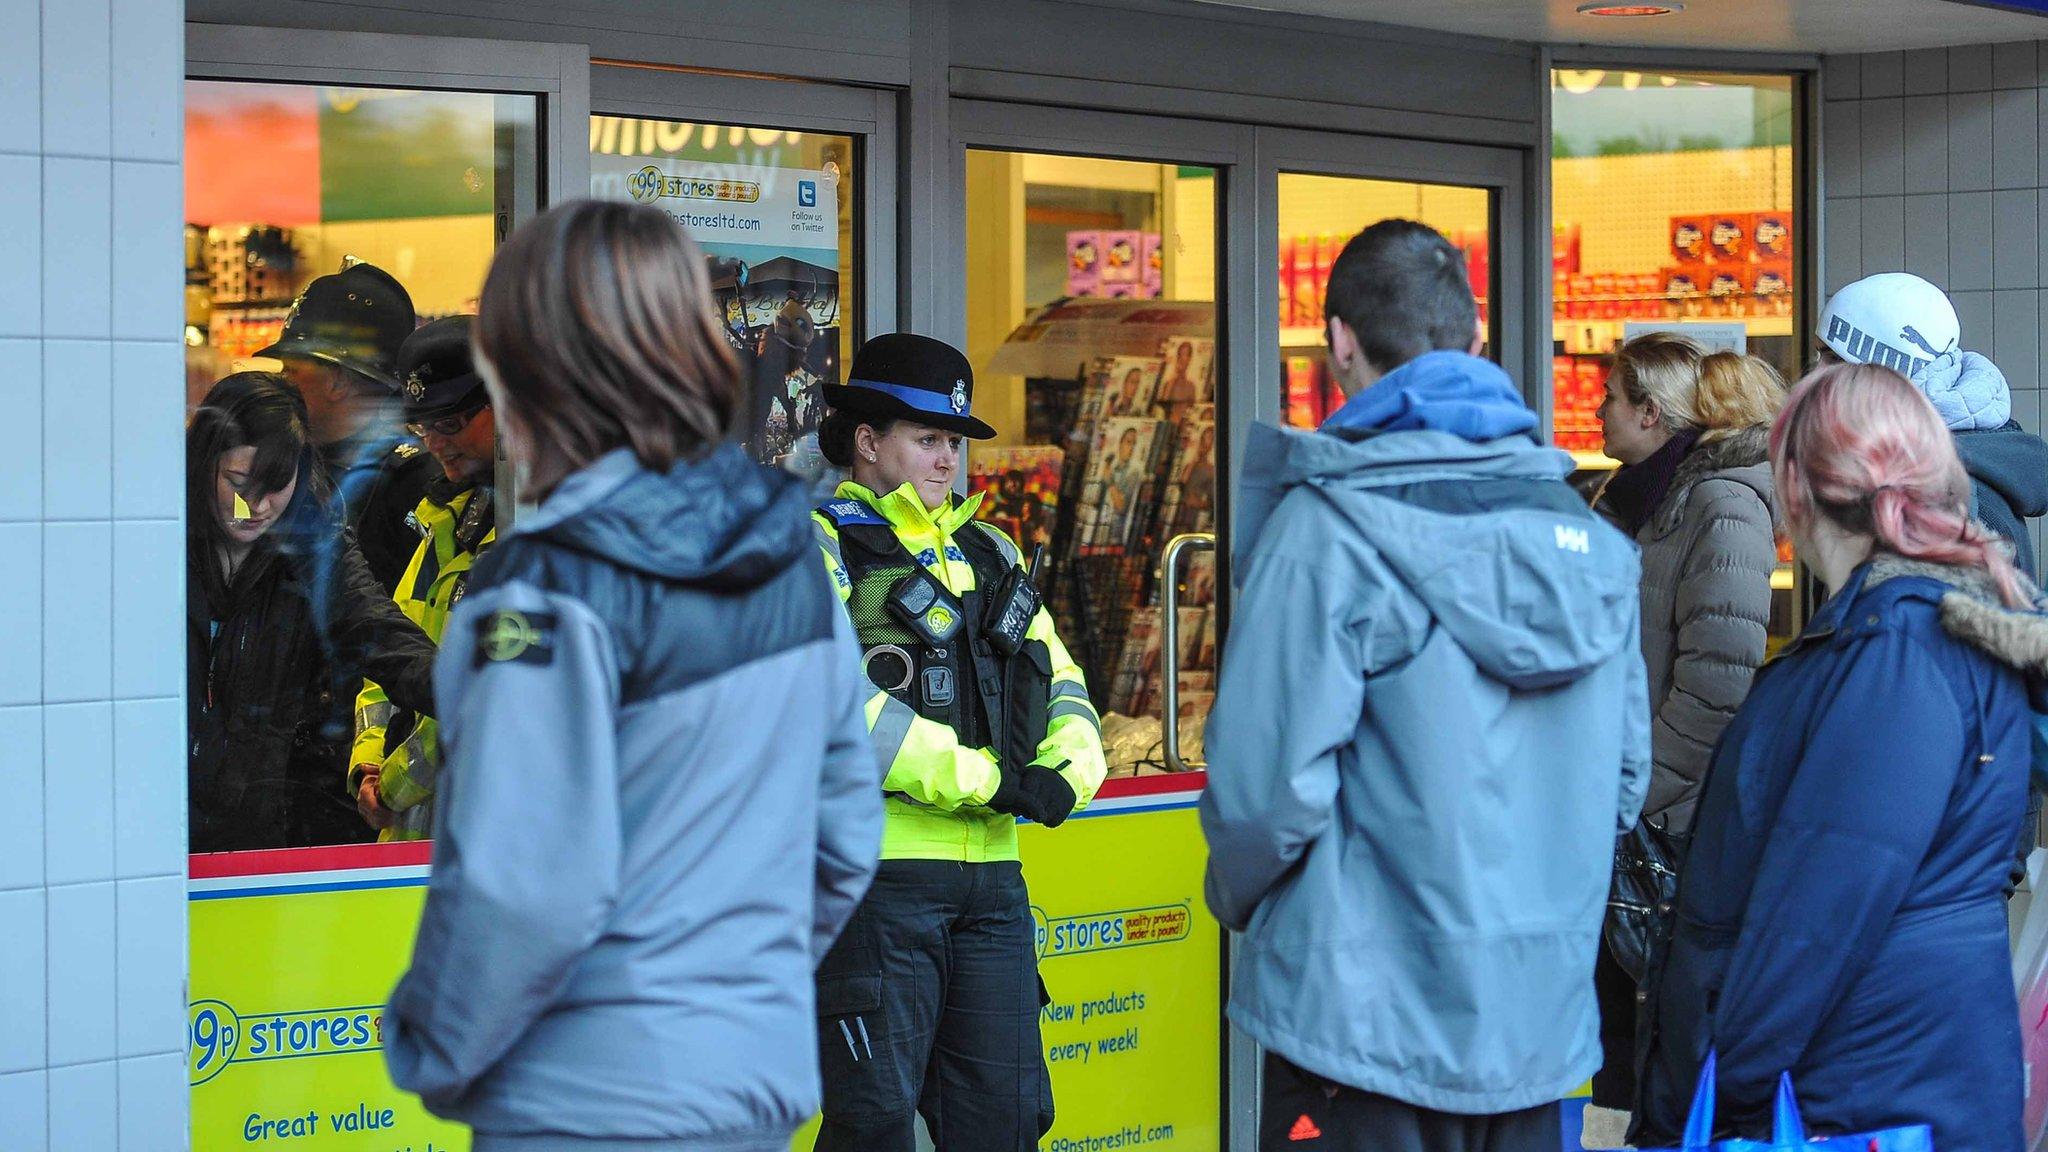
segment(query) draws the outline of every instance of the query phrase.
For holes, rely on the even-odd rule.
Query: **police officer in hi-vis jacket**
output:
[[[401,610],[439,645],[448,617],[465,590],[473,562],[496,540],[493,481],[497,430],[487,391],[473,364],[470,348],[471,317],[453,316],[424,325],[405,340],[398,357],[407,432],[418,438],[441,471],[407,519],[420,537],[393,596]],[[379,840],[421,839],[432,835],[433,800],[441,757],[436,720],[396,706],[376,682],[366,680],[357,701],[357,731],[349,773],[349,790],[365,820],[379,831]]]
[[[884,778],[886,816],[880,867],[871,889],[818,972],[819,1039],[825,1087],[820,1152],[912,1152],[915,1116],[922,1113],[939,1152],[1026,1152],[1051,1125],[1054,1110],[1038,1034],[1042,987],[1037,977],[1035,929],[1016,847],[1019,817],[1054,828],[1091,799],[1106,773],[1099,718],[1080,671],[1056,633],[1017,545],[994,526],[975,520],[982,498],[959,499],[953,490],[964,438],[989,439],[995,432],[971,413],[973,373],[961,352],[928,337],[892,333],[867,342],[855,357],[846,384],[827,387],[820,449],[853,477],[815,515],[825,561],[856,628],[871,689],[865,712]]]

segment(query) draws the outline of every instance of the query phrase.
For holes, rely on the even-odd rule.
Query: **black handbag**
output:
[[[1634,829],[1617,837],[1607,914],[1603,926],[1604,941],[1614,959],[1640,986],[1644,981],[1658,944],[1668,936],[1678,890],[1678,867],[1684,847],[1680,838],[1652,826],[1648,821],[1639,821]]]

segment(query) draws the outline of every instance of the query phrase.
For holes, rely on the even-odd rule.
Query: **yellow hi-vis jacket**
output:
[[[349,797],[354,798],[360,781],[359,765],[378,765],[380,801],[399,818],[379,834],[379,841],[424,839],[432,834],[432,802],[442,758],[438,745],[438,725],[432,717],[417,716],[409,736],[397,747],[386,751],[387,729],[397,710],[377,683],[366,679],[356,705],[356,732],[348,773]],[[478,555],[495,541],[495,528],[484,535],[475,552],[460,551],[456,533],[471,499],[484,489],[474,488],[456,495],[446,506],[423,498],[414,513],[423,537],[400,581],[394,599],[399,608],[438,645],[448,619]]]
[[[879,763],[884,767],[885,817],[881,859],[932,859],[973,863],[1017,860],[1016,818],[985,808],[1001,782],[994,749],[963,746],[953,728],[919,715],[913,709],[872,685],[865,712]],[[1047,645],[1052,665],[1047,734],[1034,761],[1047,767],[1067,762],[1060,771],[1077,796],[1077,810],[1088,805],[1107,774],[1099,716],[1089,698],[1083,673],[1057,635],[1050,611],[1041,608],[1026,635]],[[957,596],[977,588],[974,569],[953,539],[960,531],[990,531],[1011,563],[1022,563],[1019,547],[990,525],[969,525],[982,504],[980,495],[928,512],[910,484],[882,497],[849,481],[836,489],[839,497],[859,500],[885,519],[910,553]],[[851,598],[852,582],[842,560],[838,530],[822,513],[814,514],[820,545],[843,603]]]

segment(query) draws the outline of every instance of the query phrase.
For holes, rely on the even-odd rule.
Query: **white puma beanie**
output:
[[[1917,383],[1923,383],[1930,368],[1945,361],[1953,363],[1960,351],[1960,323],[1953,304],[1942,291],[1924,279],[1908,273],[1896,272],[1868,276],[1841,289],[1828,301],[1820,317],[1816,336],[1839,357],[1852,364],[1874,364],[1891,368]]]

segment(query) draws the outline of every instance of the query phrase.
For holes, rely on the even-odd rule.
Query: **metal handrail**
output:
[[[1161,684],[1163,747],[1169,770],[1181,772],[1206,768],[1206,762],[1184,762],[1180,756],[1178,680],[1180,642],[1178,620],[1180,567],[1184,555],[1191,552],[1214,551],[1217,539],[1210,533],[1176,534],[1163,548],[1159,575],[1162,589],[1161,651]]]

